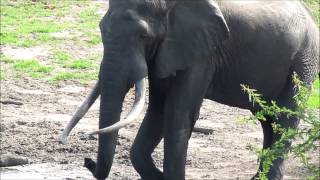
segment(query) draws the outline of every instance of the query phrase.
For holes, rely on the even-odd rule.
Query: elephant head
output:
[[[116,145],[118,129],[137,117],[138,113],[141,112],[144,101],[144,93],[145,83],[143,79],[147,77],[160,79],[175,76],[177,71],[186,69],[192,66],[196,61],[201,62],[201,59],[210,59],[214,65],[215,50],[222,42],[228,38],[229,33],[229,29],[217,3],[212,0],[204,0],[194,1],[182,0],[176,1],[170,0],[130,0],[126,1],[110,0],[110,7],[107,13],[103,18],[100,23],[101,34],[104,47],[103,59],[100,67],[99,80],[94,90],[79,110],[75,119],[66,129],[63,138],[65,138],[77,122],[85,113],[97,97],[97,91],[101,96],[99,128],[106,128],[92,133],[99,133],[99,141],[98,160],[96,165],[91,159],[87,159],[85,163],[86,167],[91,171],[96,178],[104,178],[108,176],[113,160]],[[134,84],[139,92],[136,93],[136,102],[134,107],[126,121],[120,121],[120,115],[124,98],[127,92]],[[100,132],[110,132],[105,135]],[[197,51],[193,50],[196,46]]]

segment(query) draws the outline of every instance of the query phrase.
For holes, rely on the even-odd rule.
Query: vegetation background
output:
[[[98,69],[101,57],[102,57],[100,33],[98,28],[98,24],[104,12],[97,12],[97,4],[90,3],[90,0],[67,0],[63,1],[53,0],[1,0],[1,54],[1,80],[8,80],[18,78],[23,78],[27,76],[38,80],[45,81],[53,86],[57,85],[62,81],[72,81],[85,84],[97,78]],[[318,25],[320,24],[319,0],[303,0],[310,9]],[[314,85],[313,94],[309,100],[310,107],[320,108],[319,97],[319,90],[320,84],[318,78]],[[37,55],[42,55],[46,58],[37,58]],[[77,11],[75,5],[81,8]],[[86,52],[79,52],[79,50],[86,50]],[[27,48],[32,49],[29,53]]]

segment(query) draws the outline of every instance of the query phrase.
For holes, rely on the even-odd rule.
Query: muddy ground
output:
[[[83,133],[96,129],[99,113],[99,101],[95,103],[89,112],[74,130],[67,145],[58,144],[58,137],[78,105],[79,105],[94,83],[84,86],[74,83],[68,83],[55,87],[42,82],[26,78],[25,79],[6,81],[1,82],[1,99],[7,101],[18,102],[18,105],[12,104],[1,104],[1,153],[11,153],[21,155],[29,158],[30,164],[22,166],[7,167],[1,169],[1,179],[64,179],[68,178],[75,179],[92,179],[90,174],[83,166],[83,158],[88,157],[96,158],[97,141],[95,137],[87,138]],[[248,111],[223,105],[210,101],[205,100],[201,110],[201,114],[196,126],[213,129],[213,134],[209,135],[193,133],[189,147],[187,165],[187,179],[249,179],[256,171],[258,164],[256,154],[248,149],[248,145],[260,146],[262,142],[262,132],[259,125],[239,123],[241,118],[250,115]],[[139,179],[138,175],[131,166],[128,153],[141,121],[120,130],[119,139],[114,162],[111,172],[110,179]],[[304,167],[293,157],[287,162],[286,179],[303,179],[308,173]],[[163,156],[162,142],[155,152],[153,156],[160,169]],[[134,93],[130,92],[126,99],[123,114],[126,114],[129,107],[132,103]],[[314,161],[319,160],[319,155],[315,151],[314,155]]]

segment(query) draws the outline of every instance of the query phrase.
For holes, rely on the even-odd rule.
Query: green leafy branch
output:
[[[294,156],[299,157],[303,165],[308,169],[311,174],[307,179],[313,180],[320,179],[320,167],[311,163],[311,159],[308,155],[309,152],[319,149],[320,131],[319,109],[316,110],[309,108],[307,103],[310,96],[310,87],[303,83],[298,77],[295,72],[292,78],[295,85],[295,89],[296,95],[293,97],[296,104],[295,110],[291,110],[285,107],[281,107],[274,101],[268,102],[262,98],[262,95],[258,93],[258,91],[245,85],[241,85],[243,91],[249,96],[249,101],[253,103],[253,106],[257,106],[260,110],[251,117],[247,118],[247,122],[254,121],[266,121],[268,116],[276,121],[272,125],[273,131],[278,134],[282,134],[280,140],[274,143],[271,148],[263,149],[256,149],[259,159],[262,163],[262,170],[259,174],[258,180],[267,180],[267,175],[272,165],[273,161],[280,157],[287,158],[290,154]],[[275,123],[280,115],[284,115],[288,118],[295,117],[300,119],[304,124],[304,126],[297,129],[288,128],[290,129],[282,128],[280,124]],[[299,142],[287,149],[286,148],[286,144],[292,142],[294,140]]]

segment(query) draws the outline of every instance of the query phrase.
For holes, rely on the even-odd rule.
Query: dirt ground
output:
[[[99,112],[99,102],[97,101],[85,117],[73,131],[67,145],[58,144],[58,137],[78,105],[79,105],[94,83],[87,86],[69,83],[54,87],[42,82],[26,78],[21,80],[1,81],[1,100],[16,102],[20,105],[10,104],[1,104],[1,153],[9,153],[21,155],[29,158],[30,164],[22,166],[7,167],[1,169],[1,179],[92,179],[91,174],[83,167],[83,158],[88,157],[96,158],[97,149],[97,139],[93,137],[86,137],[84,133],[97,128],[97,124]],[[241,118],[250,115],[248,111],[223,105],[210,101],[205,100],[201,110],[201,114],[196,126],[213,129],[213,134],[209,135],[193,133],[189,147],[187,165],[187,179],[249,179],[256,171],[258,164],[256,154],[248,149],[248,145],[260,146],[262,142],[262,133],[259,125],[239,123]],[[111,172],[110,179],[139,179],[138,175],[131,166],[128,153],[141,121],[120,130],[119,139],[114,162]],[[285,179],[303,179],[308,174],[305,168],[294,158],[290,158],[287,164]],[[160,169],[162,165],[163,151],[161,142],[153,156]],[[130,92],[124,105],[124,116],[132,102],[134,93]],[[319,155],[315,152],[313,156],[315,161],[319,160]]]
[[[57,86],[50,85],[42,80],[28,78],[14,79],[1,81],[1,100],[9,103],[1,104],[1,126],[0,130],[1,138],[0,149],[2,154],[9,153],[23,156],[28,158],[30,163],[26,165],[1,168],[0,179],[92,179],[92,175],[83,166],[83,159],[87,157],[96,158],[97,148],[97,139],[93,136],[87,137],[84,133],[98,129],[99,105],[98,100],[72,132],[67,145],[60,144],[57,140],[67,122],[69,121],[76,108],[88,93],[94,84],[94,81],[86,85],[71,82],[61,83]],[[262,143],[262,130],[259,124],[243,124],[239,119],[250,115],[249,111],[223,105],[210,101],[205,100],[202,107],[200,117],[196,125],[198,127],[213,129],[213,134],[209,135],[194,132],[189,144],[186,172],[187,179],[217,179],[221,180],[228,179],[249,179],[256,173],[258,166],[256,153],[250,150],[249,146],[255,146],[260,147]],[[125,128],[120,130],[116,154],[110,175],[110,179],[138,179],[139,175],[134,171],[129,158],[129,150],[139,127],[143,115],[139,121]],[[285,179],[291,180],[296,179],[305,179],[308,174],[307,170],[297,159],[291,157],[287,162]],[[161,143],[153,155],[155,161],[158,167],[162,168],[163,148]],[[127,114],[129,108],[133,100],[133,94],[131,91],[124,102],[123,115]],[[319,163],[319,152],[313,152],[311,156],[314,163]],[[47,55],[35,53],[31,56],[41,56],[45,57]],[[30,50],[24,54],[30,56]],[[24,53],[20,52],[12,55]]]

